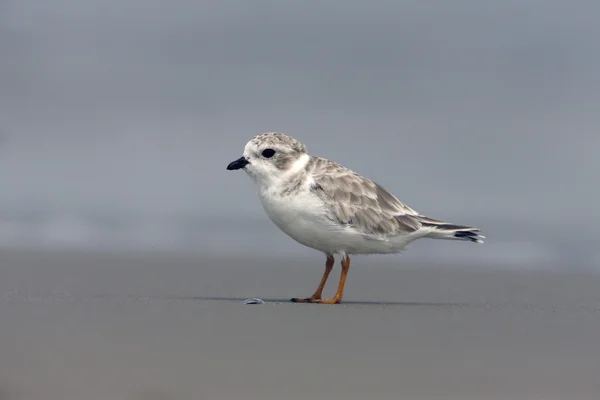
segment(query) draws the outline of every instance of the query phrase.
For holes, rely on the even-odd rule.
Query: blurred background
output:
[[[226,164],[240,156],[246,141],[261,131],[282,131],[303,141],[311,154],[331,158],[377,181],[418,211],[432,217],[482,228],[488,239],[483,247],[461,242],[419,241],[394,262],[455,262],[523,268],[591,269],[600,265],[598,229],[600,117],[600,3],[589,1],[538,0],[493,2],[473,1],[372,1],[340,0],[295,2],[267,1],[47,0],[41,1],[1,0],[0,5],[0,246],[7,248],[39,248],[147,251],[190,251],[207,254],[304,255],[315,253],[285,236],[266,218],[251,182],[245,174],[226,171]]]

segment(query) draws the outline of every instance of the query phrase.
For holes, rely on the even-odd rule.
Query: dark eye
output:
[[[266,158],[271,158],[275,154],[275,150],[269,148],[262,151],[262,156],[264,156]]]

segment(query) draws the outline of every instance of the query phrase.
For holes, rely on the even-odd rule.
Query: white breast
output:
[[[330,246],[326,243],[330,229],[330,223],[326,220],[325,215],[326,210],[320,200],[307,191],[303,191],[295,195],[282,196],[276,193],[270,191],[260,192],[261,202],[269,218],[285,233],[297,241],[309,247],[324,251],[330,251]]]

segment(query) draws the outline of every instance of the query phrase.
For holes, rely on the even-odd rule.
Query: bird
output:
[[[244,170],[257,186],[259,198],[266,214],[278,228],[297,242],[324,254],[326,259],[324,272],[315,292],[308,298],[291,298],[290,302],[301,303],[338,304],[342,301],[346,281],[350,266],[350,256],[365,254],[393,254],[402,252],[409,243],[421,238],[445,239],[484,243],[480,229],[441,221],[423,215],[403,203],[393,194],[377,183],[338,163],[325,158],[309,155],[305,145],[293,137],[280,132],[264,132],[256,135],[246,143],[241,157],[227,164],[227,170]],[[335,263],[335,255],[341,257],[341,273],[336,293],[332,298],[322,298],[323,290]]]

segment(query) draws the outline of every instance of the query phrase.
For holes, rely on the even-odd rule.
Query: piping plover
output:
[[[326,255],[325,271],[315,293],[310,298],[292,298],[292,302],[336,304],[341,302],[352,254],[382,254],[399,253],[411,242],[420,238],[449,239],[483,243],[479,229],[440,221],[424,216],[401,202],[398,198],[376,183],[335,162],[307,154],[306,146],[294,138],[279,132],[269,132],[256,135],[245,146],[243,156],[227,165],[228,170],[243,169],[257,184],[261,202],[268,216],[280,229],[299,243],[322,252]],[[322,299],[322,291],[333,267],[335,254],[340,255],[342,271],[336,294],[331,299]]]

